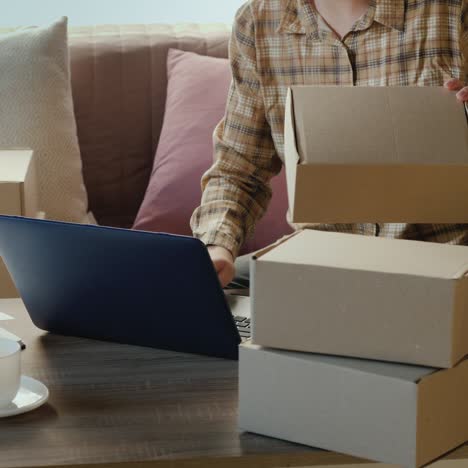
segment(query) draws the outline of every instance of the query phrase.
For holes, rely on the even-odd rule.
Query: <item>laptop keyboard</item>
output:
[[[240,316],[234,316],[234,319],[242,341],[243,342],[251,338],[251,319],[249,318],[244,317]]]

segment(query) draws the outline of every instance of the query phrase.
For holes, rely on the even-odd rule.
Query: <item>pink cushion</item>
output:
[[[152,173],[145,197],[134,224],[134,229],[187,235],[191,235],[190,218],[201,199],[200,181],[203,174],[213,163],[213,150],[212,135],[215,127],[224,115],[231,75],[228,60],[204,56],[170,48],[167,61],[168,79],[167,99],[163,126],[156,154]],[[247,241],[243,249],[243,253],[259,249],[271,243],[291,230],[286,221],[287,202],[285,177],[283,173],[272,181],[274,195],[268,211],[258,225],[253,239]]]

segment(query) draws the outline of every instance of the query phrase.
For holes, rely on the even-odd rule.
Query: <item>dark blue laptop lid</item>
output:
[[[0,251],[34,324],[44,330],[55,333],[234,359],[238,356],[239,335],[206,248],[198,239],[188,237],[104,227],[57,222],[18,217],[0,216]]]

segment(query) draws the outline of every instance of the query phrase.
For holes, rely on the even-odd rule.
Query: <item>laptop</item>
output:
[[[53,333],[232,359],[238,359],[238,344],[250,336],[250,321],[247,304],[248,298],[224,294],[206,247],[200,240],[189,237],[124,229],[50,221],[10,216],[0,216],[0,252],[33,322],[39,328]],[[242,312],[232,316],[228,301]]]

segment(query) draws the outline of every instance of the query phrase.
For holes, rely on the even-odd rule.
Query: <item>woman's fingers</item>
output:
[[[223,287],[227,286],[233,279],[235,274],[235,270],[234,261],[232,254],[226,249],[222,247],[214,246],[210,246],[208,250],[213,263],[220,282]]]
[[[448,89],[452,91],[458,91],[462,90],[465,86],[463,82],[461,80],[454,78],[445,82],[444,86]]]
[[[464,87],[456,94],[457,99],[463,102],[468,102],[468,87]]]
[[[468,88],[461,80],[454,78],[445,82],[444,86],[451,91],[457,91],[457,92],[456,96],[458,100],[464,102],[468,102]]]

